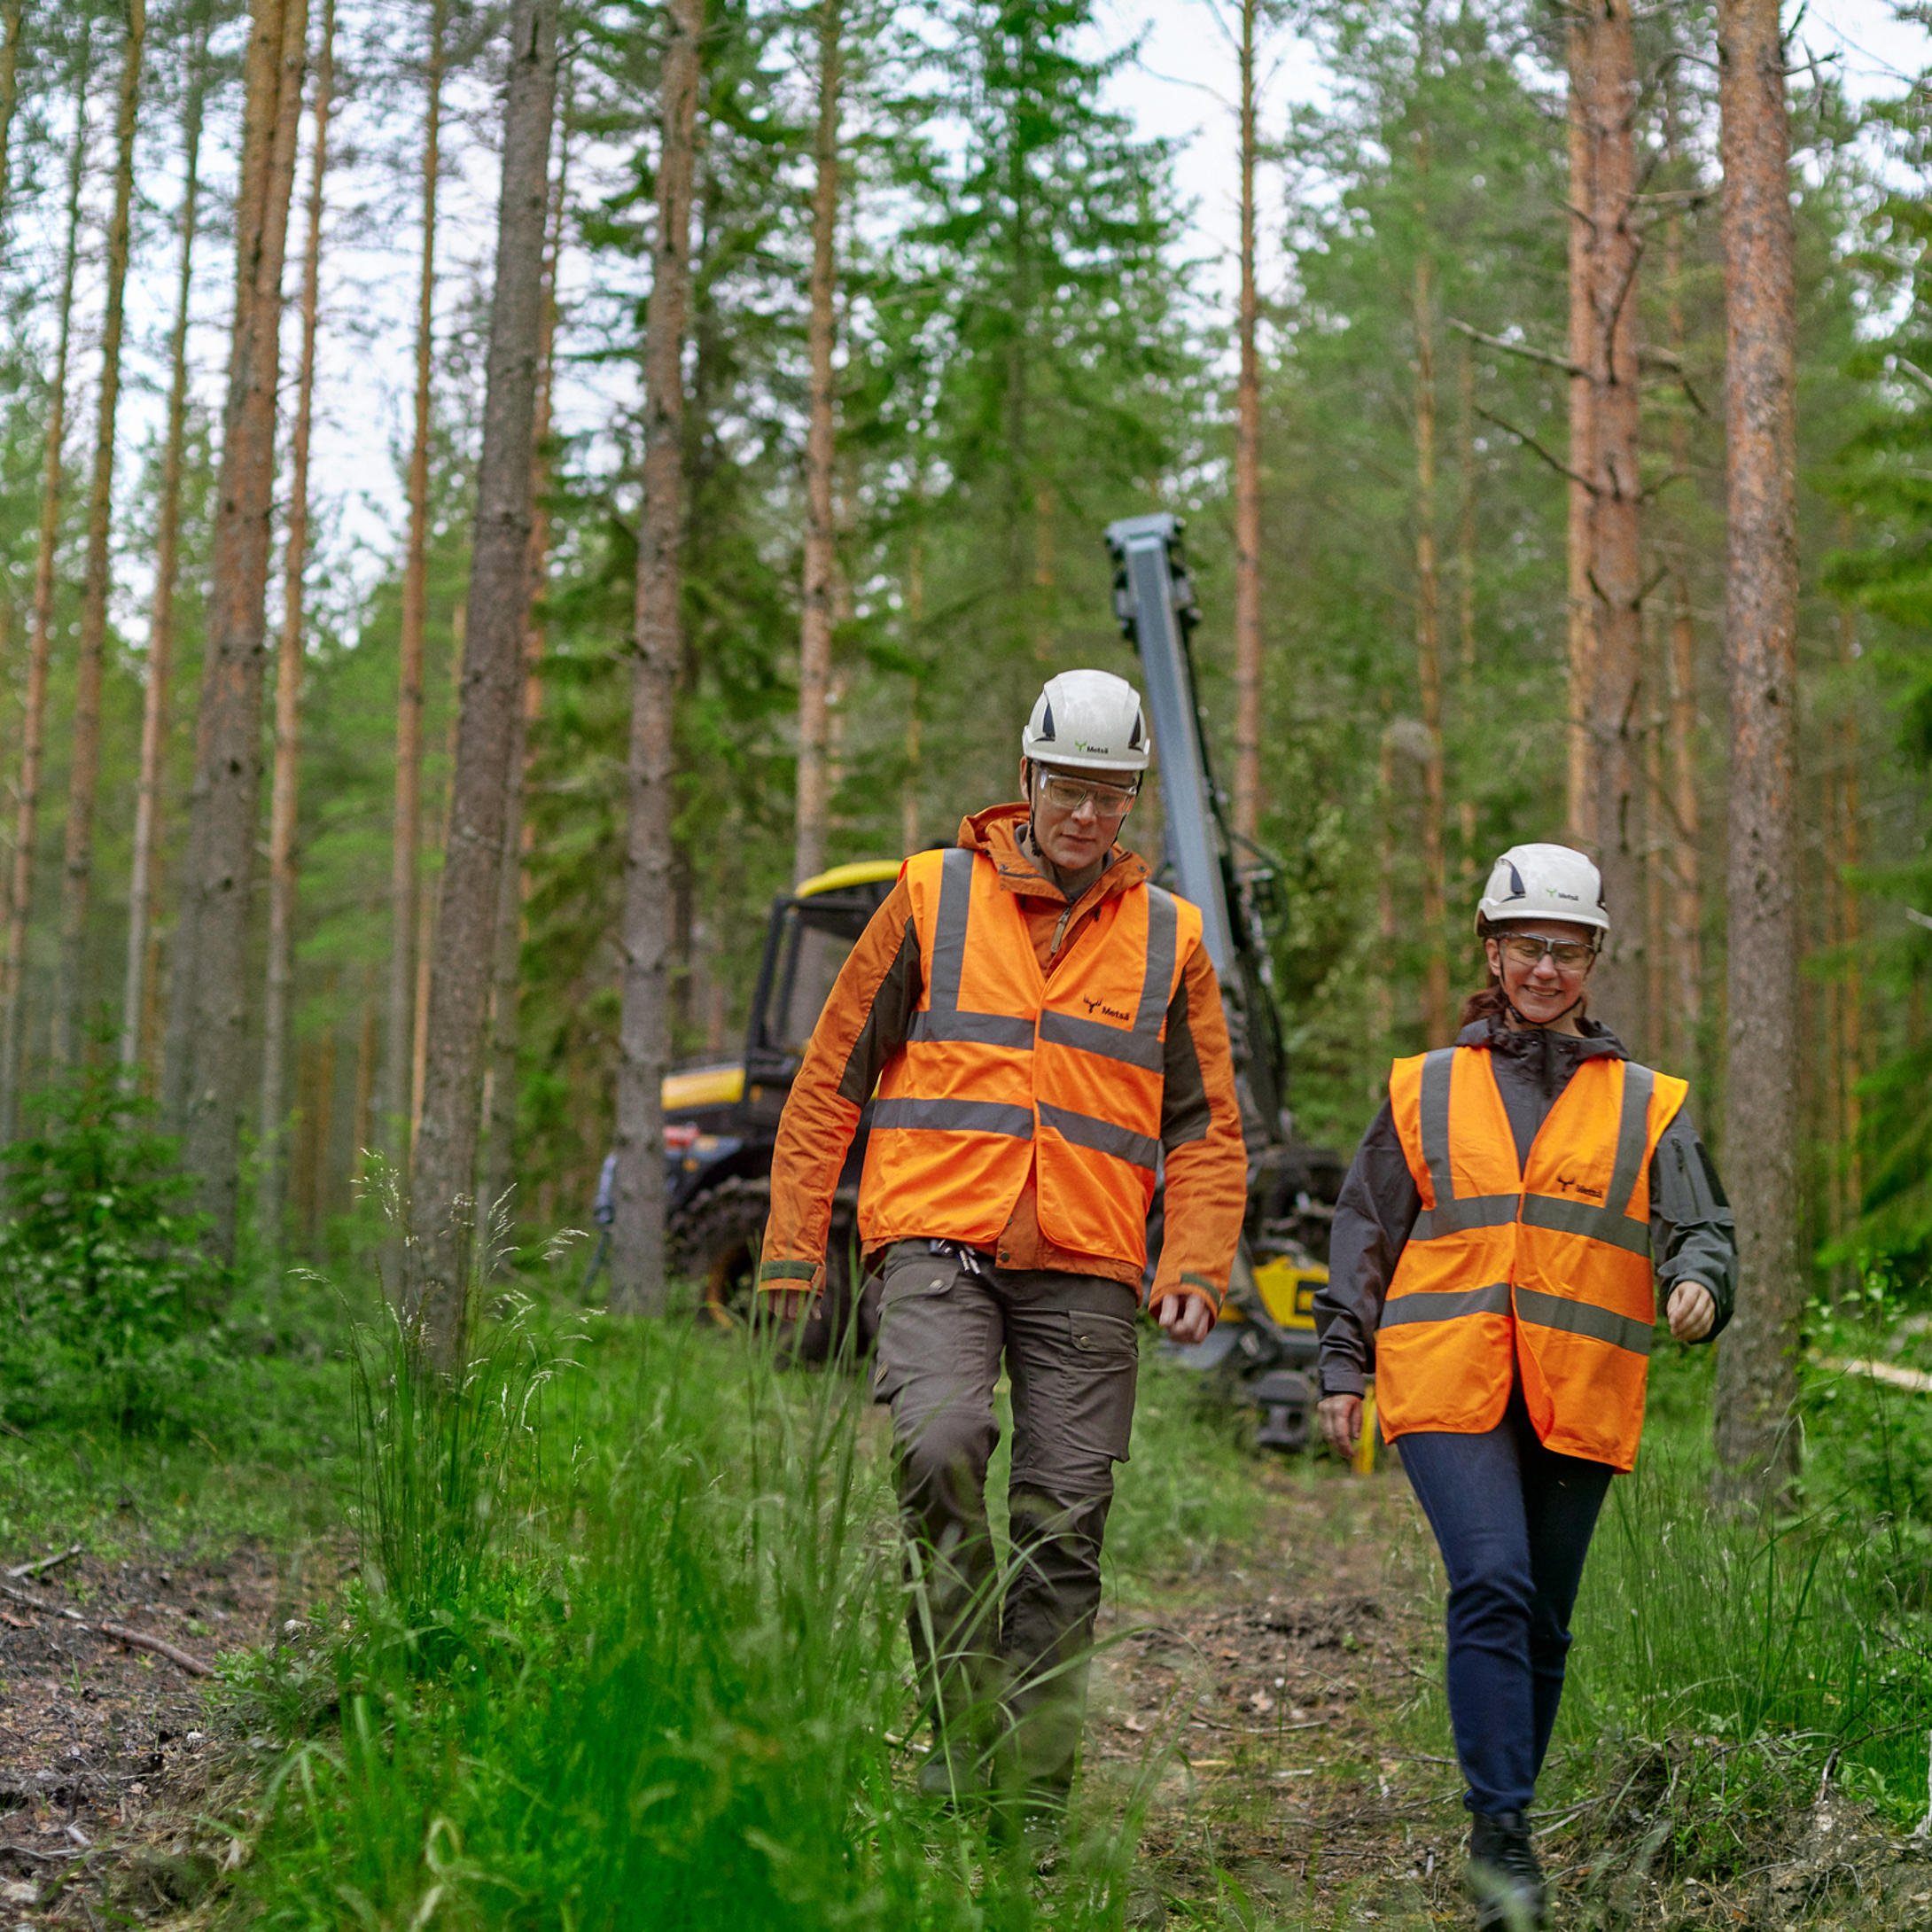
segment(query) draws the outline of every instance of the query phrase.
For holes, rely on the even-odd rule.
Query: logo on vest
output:
[[[1090,1017],[1097,1011],[1110,1019],[1125,1024],[1132,1024],[1132,1015],[1107,1005],[1101,999],[1082,996],[1087,1012]]]
[[[1560,1174],[1555,1179],[1554,1186],[1560,1193],[1579,1196],[1601,1205],[1604,1199],[1606,1189],[1602,1187]]]

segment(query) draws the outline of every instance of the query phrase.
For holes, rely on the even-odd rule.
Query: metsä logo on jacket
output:
[[[1083,996],[1084,1002],[1090,1016],[1097,1010],[1110,1019],[1125,1024],[1130,1024],[1133,1016],[1105,1004],[1101,999]]]
[[[1555,1187],[1561,1193],[1576,1195],[1601,1204],[1605,1197],[1605,1189],[1601,1186],[1560,1174],[1555,1179]]]

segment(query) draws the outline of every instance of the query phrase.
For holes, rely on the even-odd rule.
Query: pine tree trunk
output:
[[[312,1107],[308,1118],[311,1150],[306,1183],[308,1211],[302,1223],[304,1247],[312,1257],[320,1253],[322,1232],[331,1206],[329,1186],[337,1060],[337,1035],[332,1023],[326,1026],[318,1046]],[[326,991],[332,1017],[337,980],[331,972]]]
[[[283,620],[277,650],[269,865],[269,888],[263,1024],[257,1208],[258,1237],[264,1252],[274,1255],[282,1245],[289,1165],[284,1090],[294,977],[294,935],[298,888],[296,840],[299,810],[300,694],[304,658],[304,587],[308,528],[308,479],[319,296],[319,270],[330,119],[332,105],[335,0],[324,0],[319,50],[301,302],[301,333],[284,557]]]
[[[17,1129],[22,1072],[27,937],[31,909],[48,680],[52,644],[56,550],[62,491],[66,394],[87,140],[87,96],[91,70],[91,26],[84,19],[79,55],[74,144],[69,158],[56,351],[45,440],[27,682],[24,705],[11,889],[8,900],[4,986],[0,986],[0,1146],[12,1141]]]
[[[1797,1249],[1797,1079],[1796,593],[1794,242],[1784,69],[1778,0],[1721,0],[1718,12],[1726,340],[1727,504],[1726,642],[1732,701],[1728,876],[1727,1176],[1741,1243],[1741,1278],[1735,1315],[1719,1346],[1716,1430],[1720,1494],[1771,1507],[1787,1494],[1796,1472],[1797,1435],[1791,1415],[1804,1282]]]
[[[1590,375],[1594,320],[1596,151],[1592,131],[1598,113],[1597,41],[1578,12],[1572,12],[1567,34],[1569,191],[1568,268],[1569,441],[1566,538],[1567,581],[1566,635],[1567,682],[1566,836],[1574,845],[1593,845],[1596,791],[1588,724],[1594,684],[1594,597],[1591,584],[1592,479],[1595,472],[1595,388]]]
[[[702,0],[667,0],[668,30],[661,75],[662,139],[657,199],[658,224],[646,336],[644,501],[640,533],[628,776],[629,805],[622,941],[624,962],[616,1127],[617,1171],[610,1300],[614,1310],[660,1313],[666,1303],[661,1081],[668,1063],[666,925],[671,857],[674,682],[682,651],[681,548],[684,511],[682,470],[684,398],[682,363],[689,295],[689,229],[704,13]]]
[[[1672,1048],[1688,1070],[1702,1060],[1702,1008],[1701,814],[1696,767],[1696,654],[1688,575],[1680,546],[1672,551],[1669,662],[1670,792],[1672,806],[1669,827],[1673,885],[1671,923]],[[1673,211],[1664,230],[1668,346],[1679,367],[1682,365],[1686,338],[1682,290],[1682,221]],[[1673,416],[1671,440],[1672,471],[1687,474],[1689,464],[1689,423],[1681,406]],[[1670,121],[1671,151],[1675,151],[1674,114]]]
[[[245,133],[236,213],[238,286],[211,565],[207,645],[198,728],[198,760],[173,970],[188,976],[189,1015],[182,1045],[190,1063],[180,1089],[187,1095],[183,1164],[198,1180],[215,1252],[225,1259],[234,1252],[238,1201],[238,1136],[249,1073],[249,918],[260,818],[267,589],[274,495],[281,286],[305,68],[307,0],[253,0],[245,67]]]
[[[1240,837],[1255,841],[1260,833],[1263,692],[1260,559],[1259,394],[1256,269],[1255,170],[1256,167],[1255,33],[1258,0],[1242,0],[1240,55],[1240,282],[1235,476],[1235,689],[1234,829]]]
[[[360,1182],[368,1172],[368,1157],[374,1150],[374,1116],[378,1046],[378,1010],[373,976],[365,982],[359,1029],[352,1121],[351,1180]]]
[[[1644,951],[1640,684],[1643,650],[1637,339],[1638,273],[1642,245],[1635,222],[1639,90],[1631,0],[1602,0],[1590,8],[1588,31],[1597,42],[1593,120],[1594,239],[1589,368],[1594,393],[1591,510],[1591,576],[1595,631],[1589,717],[1590,752],[1596,789],[1593,837],[1612,925],[1592,983],[1592,1009],[1643,1038]]]
[[[1459,457],[1460,484],[1457,551],[1459,642],[1458,692],[1462,733],[1468,734],[1476,714],[1478,653],[1476,623],[1477,475],[1475,430],[1475,370],[1473,345],[1465,338],[1459,360]],[[1477,802],[1466,772],[1459,787],[1460,876],[1471,892],[1482,869],[1477,848]]]
[[[836,425],[834,281],[838,207],[842,0],[820,0],[818,102],[808,329],[810,392],[805,466],[805,525],[799,660],[794,879],[799,882],[823,870],[830,792],[828,754],[829,697],[832,657],[832,587],[836,554],[833,492]]]
[[[523,697],[523,656],[529,604],[534,432],[541,343],[549,152],[557,75],[557,0],[516,0],[511,12],[497,254],[459,721],[429,1009],[424,1108],[417,1147],[411,1215],[422,1273],[411,1313],[430,1359],[446,1370],[459,1365],[471,1234],[485,1037],[516,725]]]
[[[206,23],[201,21],[191,51],[183,122],[185,178],[180,217],[181,258],[170,347],[170,379],[156,540],[153,601],[151,609],[129,901],[129,923],[119,1056],[125,1078],[131,1086],[140,1062],[151,989],[149,977],[161,819],[161,787],[167,733],[180,541],[181,506],[188,394],[187,347],[199,202],[199,157],[206,85]]]
[[[529,858],[532,839],[524,808],[534,728],[541,716],[541,668],[546,643],[545,595],[549,575],[551,528],[549,506],[551,411],[557,321],[557,280],[567,199],[571,94],[567,88],[560,109],[562,130],[551,209],[549,249],[542,291],[537,389],[532,434],[531,529],[528,572],[529,598],[523,647],[521,700],[516,712],[509,773],[494,954],[485,1141],[479,1202],[486,1214],[515,1213],[508,1204],[514,1183],[518,1095],[519,982],[525,912],[531,884]]]
[[[408,1157],[412,1171],[425,1102],[428,1052],[427,1025],[438,923],[438,892],[431,890],[419,895],[411,1035],[413,1048],[409,1095]],[[445,791],[430,852],[440,887],[442,862],[448,847],[462,698],[468,613],[466,604],[457,604],[452,614],[452,637],[448,665],[450,687],[444,749]]]
[[[1840,988],[1842,1110],[1842,1224],[1848,1227],[1856,1222],[1863,1210],[1860,1081],[1866,1069],[1862,965],[1862,923],[1858,873],[1863,862],[1862,800],[1859,766],[1860,748],[1856,691],[1848,674],[1860,655],[1856,611],[1849,603],[1841,606],[1839,617],[1840,663],[1848,681],[1839,731],[1841,835],[1837,874],[1840,898],[1839,939],[1844,962]]]
[[[1416,517],[1415,549],[1417,670],[1425,746],[1421,832],[1425,966],[1422,1019],[1426,1043],[1431,1048],[1448,1045],[1451,1037],[1445,873],[1445,782],[1443,745],[1439,576],[1435,525],[1437,477],[1433,268],[1426,253],[1418,256],[1414,274],[1413,316],[1415,334]]]
[[[916,674],[910,680],[904,740],[907,773],[900,791],[900,837],[902,854],[909,854],[919,849],[921,835],[921,800],[923,679]],[[908,645],[915,651],[922,648],[925,596],[925,557],[923,478],[915,483],[915,518],[908,541],[906,581],[906,635]]]
[[[69,1067],[81,1056],[88,957],[85,942],[94,849],[93,833],[99,773],[102,696],[111,571],[110,536],[134,168],[134,144],[146,34],[146,0],[127,0],[127,26],[117,110],[113,202],[106,240],[106,283],[95,448],[89,502],[86,556],[71,737],[58,958],[55,991],[52,1056],[55,1068]]]
[[[432,0],[421,199],[422,229],[417,304],[413,440],[407,486],[409,517],[401,613],[391,883],[392,931],[381,1098],[385,1144],[400,1168],[409,1165],[417,957],[421,888],[423,715],[436,229],[440,167],[440,144],[448,0]]]
[[[1671,1000],[1668,931],[1671,877],[1668,841],[1664,752],[1666,711],[1661,701],[1663,647],[1655,625],[1647,621],[1645,665],[1641,687],[1643,864],[1645,916],[1645,1048],[1653,1066],[1667,1063],[1671,1051]]]
[[[0,6],[0,221],[4,219],[9,187],[10,136],[18,98],[19,60],[24,12],[24,0],[5,0]]]

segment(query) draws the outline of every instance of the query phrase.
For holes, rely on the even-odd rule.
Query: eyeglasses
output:
[[[1501,939],[1500,943],[1506,957],[1515,965],[1533,970],[1546,954],[1561,972],[1574,973],[1586,970],[1596,955],[1596,946],[1588,942],[1551,939],[1539,935],[1516,934]]]
[[[1042,774],[1038,781],[1040,798],[1058,810],[1075,813],[1090,799],[1097,815],[1116,818],[1124,816],[1137,797],[1137,789],[1127,789],[1078,778]]]

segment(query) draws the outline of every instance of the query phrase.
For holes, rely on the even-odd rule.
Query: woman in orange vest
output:
[[[1375,1375],[1378,1414],[1437,1537],[1447,1573],[1447,1695],[1471,1819],[1469,1881],[1483,1928],[1544,1924],[1544,1885],[1525,1819],[1561,1701],[1570,1614],[1609,1478],[1634,1464],[1659,1290],[1672,1336],[1684,1343],[1712,1339],[1728,1320],[1737,1276],[1734,1231],[1721,1185],[1685,1109],[1686,1083],[1634,1063],[1609,1029],[1585,1016],[1589,978],[1609,923],[1595,864],[1566,846],[1515,845],[1496,861],[1476,916],[1490,980],[1468,1003],[1454,1046],[1393,1063],[1388,1099],[1362,1141],[1336,1210],[1328,1282],[1317,1295],[1323,1433],[1334,1449],[1352,1454],[1359,1437],[1366,1378]]]

